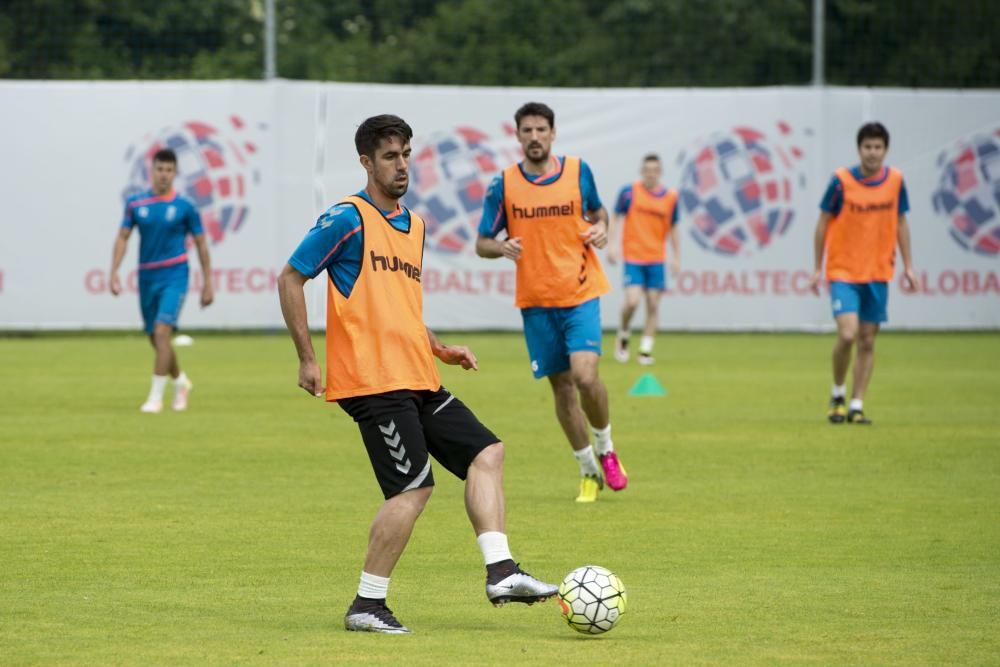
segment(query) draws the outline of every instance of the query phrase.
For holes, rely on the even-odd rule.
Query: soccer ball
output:
[[[616,625],[626,610],[627,596],[624,585],[619,577],[605,568],[593,565],[587,565],[571,571],[563,580],[559,588],[558,599],[562,613],[569,626],[581,633],[588,634],[601,634],[610,630]]]

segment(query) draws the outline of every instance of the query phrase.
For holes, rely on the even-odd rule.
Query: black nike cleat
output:
[[[519,565],[511,560],[488,566],[488,571],[486,583],[486,593],[489,600],[494,606],[499,607],[511,602],[525,603],[529,605],[546,600],[556,595],[559,587],[542,582],[520,569]]]
[[[345,629],[349,631],[359,631],[392,634],[406,634],[412,632],[395,618],[392,612],[386,605],[384,599],[371,599],[358,596],[353,602],[347,612],[344,619]]]

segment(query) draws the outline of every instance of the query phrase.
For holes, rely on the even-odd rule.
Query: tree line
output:
[[[283,78],[386,83],[608,87],[797,85],[810,83],[812,73],[812,2],[800,0],[276,0],[277,73]],[[0,77],[12,79],[257,79],[263,75],[264,0],[6,0],[0,4]],[[826,0],[825,79],[831,84],[914,87],[1000,87],[1000,54],[989,27],[1000,25],[1000,2],[988,0]]]

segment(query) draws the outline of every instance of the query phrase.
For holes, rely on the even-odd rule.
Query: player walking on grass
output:
[[[638,362],[642,365],[654,364],[652,353],[658,321],[658,305],[666,284],[665,267],[667,238],[671,245],[670,271],[674,278],[679,271],[679,239],[674,228],[677,222],[677,192],[661,185],[662,166],[658,155],[650,154],[643,157],[640,173],[642,179],[622,188],[616,203],[611,236],[613,240],[607,251],[608,262],[615,265],[620,257],[624,259],[625,300],[615,344],[615,359],[623,363],[629,361],[630,322],[639,303],[645,296],[646,320],[639,346]]]
[[[162,411],[163,398],[168,379],[173,379],[174,390],[172,408],[177,411],[186,410],[193,383],[181,369],[171,341],[188,288],[189,272],[186,241],[189,235],[194,238],[204,279],[201,295],[201,307],[209,306],[214,299],[208,246],[198,212],[193,203],[175,192],[173,183],[177,173],[177,158],[173,150],[161,149],[154,154],[152,162],[152,188],[127,199],[123,220],[114,244],[109,281],[111,293],[116,296],[123,292],[119,271],[132,231],[138,226],[140,238],[138,277],[140,303],[145,329],[155,350],[154,368],[150,391],[140,410],[145,413],[158,413]]]
[[[278,281],[281,309],[299,357],[299,386],[311,394],[335,401],[357,422],[377,480],[386,499],[371,525],[367,553],[357,595],[347,612],[344,626],[349,630],[395,633],[409,633],[385,604],[390,576],[435,485],[429,456],[465,482],[465,504],[486,565],[486,596],[496,607],[509,602],[533,603],[554,596],[558,589],[523,572],[511,557],[505,532],[505,503],[502,485],[504,446],[459,399],[442,387],[433,358],[476,371],[478,362],[468,347],[443,345],[423,324],[421,279],[425,226],[421,218],[398,203],[407,190],[412,130],[403,120],[390,114],[367,118],[358,129],[354,140],[368,179],[365,189],[329,208],[308,233],[282,271]],[[326,387],[310,340],[303,284],[323,271],[327,271]]]
[[[826,278],[829,283],[833,314],[837,325],[837,336],[832,355],[833,385],[828,414],[829,422],[836,423],[871,424],[863,411],[863,401],[874,367],[874,345],[881,323],[887,321],[888,284],[893,278],[897,244],[902,257],[904,270],[903,289],[911,292],[917,290],[917,279],[912,267],[910,232],[906,217],[909,207],[907,193],[901,171],[883,164],[889,145],[889,133],[881,123],[873,122],[862,126],[856,136],[860,165],[850,168],[841,168],[836,171],[822,199],[814,240],[815,269],[809,286],[818,295],[824,256],[826,260]],[[854,346],[857,346],[851,402],[846,404],[846,377]]]
[[[555,138],[554,113],[547,105],[529,102],[515,112],[517,136],[525,155],[524,161],[506,168],[491,184],[486,195],[476,248],[480,257],[513,259],[517,268],[515,305],[520,308],[534,378],[548,377],[554,395],[556,415],[578,461],[582,477],[577,502],[594,502],[606,476],[609,487],[617,491],[625,488],[628,480],[612,444],[607,390],[597,371],[602,344],[599,299],[610,287],[594,250],[607,244],[607,214],[599,198],[590,167],[578,157],[551,155],[551,147]],[[588,423],[596,442],[592,447]],[[495,238],[506,230],[505,240]]]

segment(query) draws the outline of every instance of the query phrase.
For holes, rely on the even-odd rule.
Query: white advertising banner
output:
[[[681,273],[669,279],[659,322],[666,329],[818,330],[831,327],[829,300],[807,291],[818,203],[836,167],[856,164],[855,132],[867,120],[881,120],[892,133],[888,162],[903,171],[909,197],[914,263],[922,284],[918,295],[891,288],[889,327],[947,329],[1000,328],[1000,93],[833,88],[601,90],[383,86],[278,81],[272,82],[1,82],[0,187],[4,203],[0,226],[0,329],[133,328],[140,324],[135,275],[137,241],[131,241],[123,272],[127,293],[114,299],[107,288],[111,249],[127,195],[146,186],[150,147],[171,146],[180,155],[178,190],[198,205],[211,246],[216,303],[202,311],[195,297],[203,279],[193,252],[191,292],[180,322],[187,328],[282,327],[276,292],[276,274],[321,211],[365,184],[352,139],[357,124],[369,115],[396,112],[415,128],[410,190],[403,202],[428,220],[423,274],[426,323],[438,329],[520,329],[520,315],[513,306],[514,266],[509,260],[483,260],[473,253],[483,196],[493,176],[520,157],[512,126],[514,110],[527,100],[545,101],[556,111],[556,153],[581,156],[592,168],[601,198],[610,211],[622,186],[636,180],[641,156],[654,151],[663,158],[666,185],[680,190]],[[604,326],[614,327],[621,302],[621,266],[605,266],[615,289],[601,301]],[[310,282],[310,320],[315,327],[323,326],[326,280]]]

